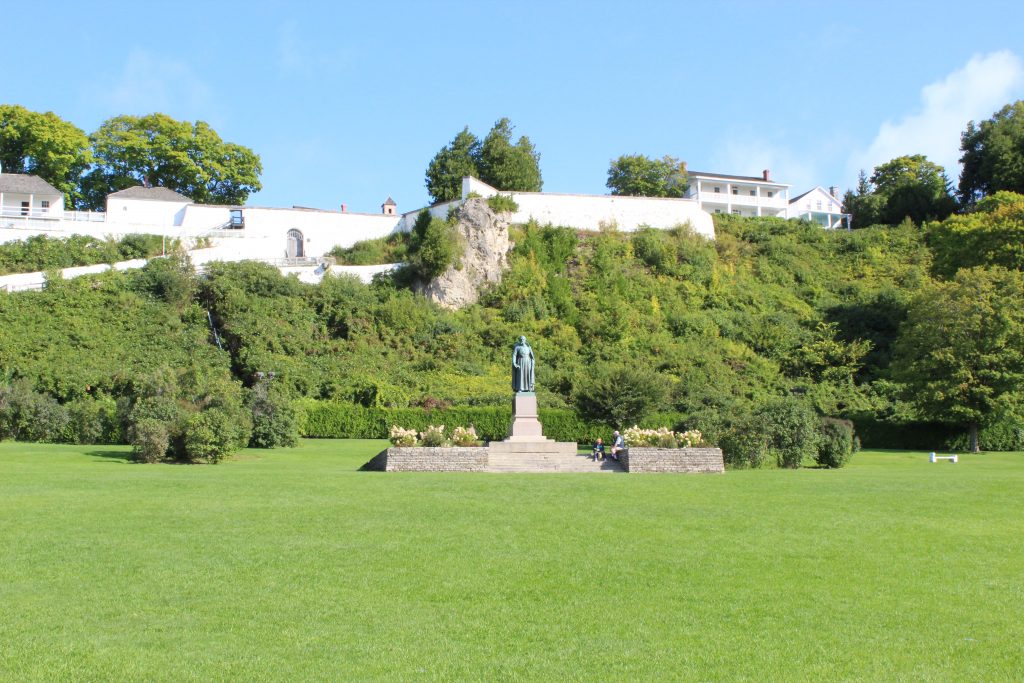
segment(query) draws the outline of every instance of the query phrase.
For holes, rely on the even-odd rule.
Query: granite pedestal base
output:
[[[558,442],[544,436],[538,413],[536,394],[532,392],[516,392],[513,399],[513,418],[508,437],[503,441],[489,443],[490,454],[560,454],[576,455],[577,442]]]

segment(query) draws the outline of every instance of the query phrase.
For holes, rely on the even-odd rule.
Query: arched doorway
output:
[[[304,257],[304,240],[303,235],[299,230],[293,229],[288,231],[287,236],[287,257],[291,259]]]

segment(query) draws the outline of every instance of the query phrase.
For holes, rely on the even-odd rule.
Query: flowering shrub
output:
[[[390,441],[394,446],[403,447],[408,447],[417,445],[417,434],[416,430],[406,429],[393,424],[390,431]]]
[[[664,427],[657,429],[642,429],[635,425],[625,430],[623,434],[624,439],[628,445],[641,447],[680,448],[689,448],[703,445],[704,441],[701,433],[697,430],[690,430],[683,432],[674,432]]]
[[[447,445],[447,440],[444,431],[444,425],[430,425],[419,435],[421,444],[426,447],[438,447]]]
[[[457,427],[453,430],[451,438],[455,445],[460,446],[476,446],[478,439],[475,429],[472,425],[467,428],[461,427]]]

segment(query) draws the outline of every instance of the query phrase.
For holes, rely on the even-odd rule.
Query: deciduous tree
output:
[[[65,194],[66,207],[77,206],[80,199],[78,191],[80,177],[92,161],[89,140],[82,130],[51,112],[42,113],[31,111],[20,105],[0,105],[0,161],[3,173],[20,173],[37,175]]]
[[[225,141],[205,122],[178,121],[158,112],[145,116],[120,116],[107,120],[91,137],[96,165],[82,180],[82,191],[90,208],[102,209],[107,194],[141,184],[166,187],[179,192],[200,203],[217,204],[243,204],[250,193],[261,188],[259,176],[263,170],[259,156],[249,148]]]
[[[960,160],[963,166],[959,184],[959,196],[963,204],[971,205],[981,198],[1002,190],[1024,194],[1024,99],[1011,104],[1007,104],[990,119],[977,124],[971,121],[961,136],[961,150],[963,154]]]
[[[996,418],[1018,414],[1024,398],[1024,276],[1021,272],[995,267],[961,269],[951,281],[929,283],[910,303],[907,319],[901,328],[893,365],[894,377],[906,384],[907,395],[924,417],[968,427],[971,451],[978,452],[978,426]]]
[[[685,162],[681,162],[676,158],[667,155],[660,159],[654,159],[641,155],[622,155],[611,162],[608,172],[607,186],[613,195],[645,196],[652,197],[682,197],[686,191],[688,179]]]

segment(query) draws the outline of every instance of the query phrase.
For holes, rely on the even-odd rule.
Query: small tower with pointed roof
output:
[[[396,213],[397,205],[390,195],[385,202],[381,206],[383,215],[395,215]]]

